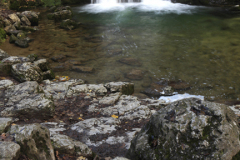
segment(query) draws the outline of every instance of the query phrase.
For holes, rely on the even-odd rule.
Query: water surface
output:
[[[191,89],[184,91],[177,91],[180,93],[187,93],[197,95],[202,95],[209,100],[238,100],[240,97],[240,92],[239,88],[240,84],[239,78],[240,68],[239,64],[240,60],[240,34],[239,30],[240,26],[240,18],[229,14],[220,8],[216,8],[192,6],[181,4],[174,4],[168,1],[157,0],[149,1],[145,0],[140,3],[116,3],[115,1],[105,0],[102,3],[73,7],[74,17],[72,18],[83,24],[78,29],[71,31],[67,31],[60,29],[52,22],[43,18],[41,22],[44,26],[40,26],[41,31],[32,35],[36,40],[30,47],[31,52],[38,53],[43,56],[48,57],[61,54],[68,55],[67,59],[77,60],[81,61],[84,66],[93,67],[96,71],[93,73],[82,73],[71,71],[58,72],[57,75],[68,75],[72,78],[81,78],[86,80],[90,83],[103,83],[111,81],[130,81],[135,83],[135,90],[137,94],[148,87],[153,83],[164,79],[172,81],[184,81],[190,85]],[[128,79],[126,75],[134,69],[140,70],[144,73],[142,80],[136,80]],[[137,59],[142,65],[138,66],[124,64],[119,62],[119,59],[129,57]],[[60,63],[51,62],[53,67]]]

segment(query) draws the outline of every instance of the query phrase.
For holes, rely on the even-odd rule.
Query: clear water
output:
[[[168,1],[156,0],[145,0],[140,3],[115,3],[117,1],[103,0],[98,4],[90,4],[82,6],[73,7],[74,15],[74,19],[82,23],[79,29],[71,31],[67,31],[60,29],[51,21],[43,19],[41,23],[46,25],[40,26],[41,31],[32,35],[36,40],[31,44],[32,52],[42,55],[49,52],[50,56],[61,54],[68,55],[68,59],[77,60],[81,61],[84,66],[95,67],[95,73],[81,73],[70,71],[58,72],[57,75],[67,75],[73,78],[81,78],[87,80],[88,83],[104,83],[110,81],[130,81],[135,83],[135,90],[137,94],[152,83],[165,79],[176,81],[181,80],[186,82],[193,86],[189,90],[178,93],[187,93],[195,95],[202,95],[209,100],[224,100],[235,101],[240,98],[240,83],[239,79],[240,67],[240,34],[239,30],[240,26],[240,17],[230,15],[220,8],[214,8],[184,5],[185,4],[174,4]],[[125,76],[133,69],[141,69],[144,73],[143,79],[139,80],[130,80]],[[130,57],[138,59],[142,64],[141,66],[133,66],[119,63],[118,60],[126,57]],[[77,45],[69,48],[66,42],[70,42]],[[60,63],[51,62],[53,67]]]

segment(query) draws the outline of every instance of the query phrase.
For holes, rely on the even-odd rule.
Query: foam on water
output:
[[[91,4],[86,5],[82,7],[81,8],[79,12],[98,13],[108,12],[119,11],[123,11],[127,9],[135,9],[139,11],[146,12],[153,11],[157,13],[167,13],[186,14],[190,14],[197,8],[204,8],[202,7],[192,6],[184,4],[176,3],[172,3],[171,1],[161,0],[142,0],[142,2],[119,3],[118,4],[118,0],[98,0],[97,3]]]
[[[163,100],[168,103],[180,100],[187,98],[197,98],[203,100],[204,100],[204,96],[198,95],[191,95],[187,93],[183,94],[179,94],[171,96],[162,96],[158,99],[161,100]]]

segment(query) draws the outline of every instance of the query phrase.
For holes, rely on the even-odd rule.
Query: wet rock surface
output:
[[[185,99],[173,103],[161,109],[153,115],[148,123],[142,129],[133,140],[128,155],[131,159],[208,159],[231,159],[240,151],[239,130],[236,117],[230,108],[225,105],[202,101],[198,99]]]

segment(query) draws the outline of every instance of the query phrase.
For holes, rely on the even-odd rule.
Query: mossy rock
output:
[[[15,43],[15,41],[20,40],[13,34],[10,36],[9,43]]]
[[[67,20],[63,20],[61,23],[60,27],[64,29],[70,30],[74,29],[78,27],[78,23],[72,20],[68,19]]]

